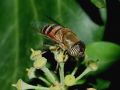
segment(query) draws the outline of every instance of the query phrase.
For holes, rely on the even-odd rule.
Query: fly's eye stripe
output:
[[[54,24],[50,24],[45,31],[45,34],[47,34],[49,30]]]
[[[74,55],[76,55],[78,51],[76,48],[73,48]]]
[[[68,48],[68,53],[73,56],[77,56],[79,52],[79,47],[80,46],[76,45],[75,46],[69,49]]]
[[[48,25],[47,25],[43,27],[42,32],[44,35],[46,30],[49,26],[50,25]]]
[[[49,33],[58,25],[55,24],[51,25],[51,26],[47,32],[48,35]]]
[[[68,48],[68,53],[73,56],[77,55],[76,54],[76,50],[74,48],[70,48],[69,50]]]

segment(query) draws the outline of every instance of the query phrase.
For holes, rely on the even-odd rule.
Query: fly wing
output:
[[[44,42],[45,43],[43,44],[48,46],[48,44],[52,45],[56,43],[55,40],[50,40],[52,39],[42,33],[42,30],[44,26],[49,25],[48,23],[36,21],[32,21],[31,24],[31,28],[33,28],[33,32],[39,35],[43,38]]]
[[[67,28],[63,28],[65,29],[61,31],[63,31],[63,43],[69,48],[70,48],[75,44],[80,41],[78,37],[77,37],[75,33],[74,33],[70,30]]]

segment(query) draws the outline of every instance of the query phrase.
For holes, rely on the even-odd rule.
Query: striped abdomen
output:
[[[53,39],[54,37],[55,39],[54,35],[55,37],[56,32],[60,30],[61,28],[62,30],[62,27],[58,25],[54,24],[49,24],[51,25],[47,25],[42,29],[42,33]]]

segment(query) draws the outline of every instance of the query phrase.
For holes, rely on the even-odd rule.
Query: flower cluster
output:
[[[47,86],[40,85],[42,84],[40,82],[39,84],[35,86],[36,85],[31,85],[26,83],[21,79],[18,80],[16,84],[12,84],[12,86],[16,87],[17,89],[18,90],[35,89],[33,90],[67,90],[68,88],[68,87],[80,84],[77,82],[82,79],[85,75],[92,71],[96,71],[97,69],[97,63],[95,62],[90,62],[86,65],[86,69],[79,75],[76,78],[75,74],[77,70],[80,67],[76,66],[71,73],[65,75],[64,68],[66,61],[70,59],[67,58],[69,58],[68,54],[66,54],[63,50],[59,49],[58,50],[56,46],[50,46],[50,50],[54,55],[54,59],[55,59],[57,63],[58,74],[58,76],[55,72],[51,71],[47,65],[48,61],[42,54],[46,52],[43,52],[39,50],[37,50],[31,49],[32,54],[31,54],[30,58],[33,62],[33,66],[28,69],[26,69],[27,71],[27,75],[29,79],[37,78],[38,79],[44,82]],[[44,73],[45,77],[40,76],[36,76],[35,72],[36,70],[40,70]],[[97,90],[94,88],[88,88],[85,90]]]

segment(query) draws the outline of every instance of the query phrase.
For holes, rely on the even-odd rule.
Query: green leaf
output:
[[[100,90],[106,90],[110,85],[110,81],[105,80],[101,79],[97,79],[95,84],[90,83],[90,85],[92,85],[95,89]]]
[[[104,26],[99,26],[94,23],[74,0],[41,0],[1,0],[0,3],[0,90],[13,90],[13,88],[10,84],[17,82],[18,78],[26,79],[26,73],[25,69],[31,66],[31,62],[29,58],[30,56],[30,48],[37,49],[42,48],[44,40],[43,40],[42,36],[35,33],[31,26],[31,22],[36,21],[40,21],[40,23],[44,23],[44,22],[48,23],[52,22],[53,23],[48,17],[50,17],[63,25],[72,29],[80,38],[82,40],[86,43],[91,43],[96,41],[100,41],[102,39],[104,30]],[[101,14],[104,18],[106,15],[106,11],[101,12]]]
[[[120,46],[112,43],[106,42],[97,42],[87,45],[86,49],[86,53],[85,51],[87,58],[86,56],[86,61],[89,60],[87,61],[92,60],[96,60],[94,61],[98,60],[97,65],[98,63],[98,70],[94,73],[99,73],[106,70],[107,69],[116,62],[120,59]]]

